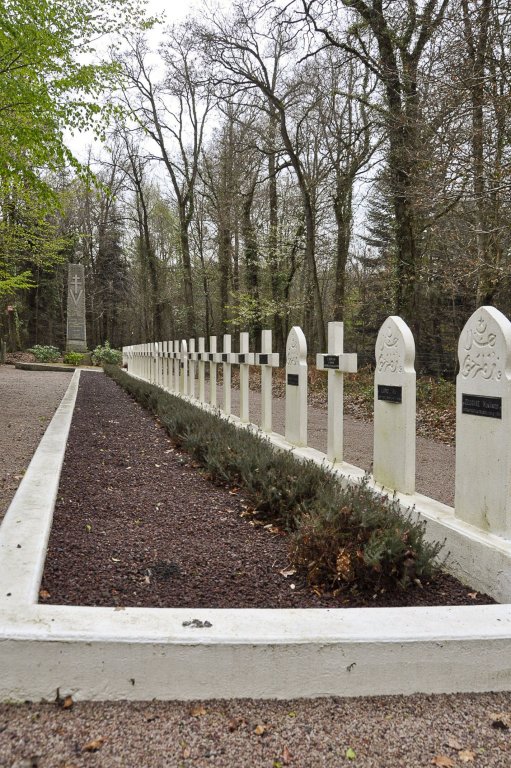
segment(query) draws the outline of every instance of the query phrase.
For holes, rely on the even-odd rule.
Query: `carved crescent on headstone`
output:
[[[494,307],[490,306],[483,306],[474,312],[465,325],[459,339],[458,350],[461,378],[468,380],[501,381],[504,377],[511,378],[511,323],[505,315]]]
[[[381,326],[377,339],[375,350],[377,372],[382,373],[401,373],[414,371],[415,351],[415,344],[412,332],[403,319],[398,316],[389,316]]]
[[[306,363],[307,355],[307,345],[304,333],[299,326],[293,326],[289,333],[286,348],[286,355],[287,359],[286,364],[289,366],[297,366],[301,363]]]

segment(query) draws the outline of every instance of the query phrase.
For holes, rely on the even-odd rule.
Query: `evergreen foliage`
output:
[[[72,351],[68,351],[63,358],[63,363],[74,366],[78,366],[82,363],[84,355],[80,353]]]
[[[60,350],[56,347],[52,345],[35,345],[27,351],[33,354],[37,362],[57,362],[60,358]]]
[[[436,569],[435,562],[442,548],[442,544],[425,542],[423,526],[412,521],[411,514],[403,517],[395,500],[383,499],[369,488],[367,483],[346,487],[326,469],[310,461],[299,461],[290,453],[276,452],[264,436],[236,427],[224,418],[207,412],[148,383],[136,380],[117,367],[105,365],[105,371],[132,396],[159,418],[176,444],[191,454],[206,470],[212,480],[242,488],[250,500],[256,517],[285,529],[290,533],[290,552],[292,561],[307,577],[309,583],[321,589],[333,590],[370,588],[376,590],[405,589],[418,580],[432,578]]]
[[[122,361],[122,352],[111,347],[108,340],[102,345],[96,346],[92,353],[91,359],[94,365],[103,365],[107,364],[120,365]]]

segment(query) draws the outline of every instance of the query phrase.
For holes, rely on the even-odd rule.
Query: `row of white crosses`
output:
[[[249,365],[261,367],[261,429],[266,432],[272,432],[272,369],[279,366],[279,354],[272,351],[272,331],[263,330],[260,353],[249,353],[249,334],[243,331],[239,336],[239,353],[232,352],[232,341],[230,333],[223,336],[223,352],[217,352],[217,336],[209,336],[209,351],[206,353],[206,339],[200,336],[196,349],[195,340],[168,341],[137,345],[123,348],[123,357],[131,373],[166,389],[196,399],[196,379],[198,383],[198,400],[206,404],[206,365],[209,365],[209,406],[218,407],[217,384],[217,367],[223,365],[223,398],[221,409],[226,415],[231,415],[231,392],[232,364],[240,367],[240,420],[244,423],[249,423]]]
[[[455,515],[467,523],[500,536],[511,538],[511,322],[494,307],[482,307],[473,314],[463,329],[458,346],[460,369],[457,381]],[[415,345],[411,331],[401,318],[392,315],[382,325],[376,343],[376,366],[374,382],[374,436],[373,475],[376,482],[388,489],[412,495],[415,491],[416,398]],[[272,432],[272,368],[279,365],[279,356],[272,351],[271,331],[263,331],[261,352],[253,355],[248,350],[248,333],[240,334],[240,353],[231,353],[231,336],[223,336],[223,353],[217,352],[216,337],[209,338],[209,352],[205,352],[205,338],[199,339],[196,353],[194,340],[128,347],[122,350],[130,372],[181,394],[195,397],[195,366],[198,366],[198,400],[205,402],[205,365],[210,364],[210,404],[217,407],[216,365],[223,364],[223,412],[231,413],[231,365],[240,365],[240,421],[249,423],[249,365],[261,366],[261,430]],[[317,355],[316,368],[328,371],[328,415],[327,458],[335,464],[343,462],[343,375],[357,370],[357,355],[343,353],[343,324],[335,322],[328,325],[328,351]],[[286,350],[286,408],[285,438],[293,446],[307,446],[307,344],[302,330],[296,325],[289,333]]]

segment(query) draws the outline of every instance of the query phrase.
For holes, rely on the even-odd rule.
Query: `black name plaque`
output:
[[[260,354],[259,357],[259,363],[260,365],[264,365],[268,364],[268,354]]]
[[[386,385],[378,385],[377,397],[379,401],[382,401],[394,403],[402,403],[402,386]]]
[[[246,354],[239,354],[239,362],[240,364],[244,364],[246,359]]]
[[[493,418],[502,419],[502,398],[477,395],[473,395],[462,393],[462,413],[464,414],[480,416]]]
[[[299,384],[299,375],[297,374],[288,374],[287,377],[287,384],[293,386],[298,386]]]
[[[225,364],[228,360],[228,356],[225,352],[223,355],[222,353],[222,360]]]
[[[325,369],[332,369],[339,370],[339,355],[323,355],[323,362]]]

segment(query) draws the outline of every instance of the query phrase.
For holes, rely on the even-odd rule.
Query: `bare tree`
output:
[[[421,93],[419,79],[419,65],[428,46],[444,19],[450,0],[426,0],[423,4],[415,1],[386,3],[381,0],[301,0],[306,17],[328,46],[333,46],[360,60],[378,79],[382,86],[389,148],[388,163],[395,220],[395,231],[397,258],[396,283],[396,310],[404,315],[414,328],[419,331],[419,273],[421,252],[419,243],[421,224],[417,220],[415,200],[421,142]],[[350,30],[351,37],[335,32],[340,26],[336,23],[339,4],[355,15]],[[327,8],[331,14],[322,15]]]
[[[296,32],[280,9],[273,9],[269,3],[262,3],[258,6],[239,3],[234,4],[233,17],[227,19],[216,14],[208,27],[203,26],[200,31],[206,49],[214,64],[221,67],[224,73],[221,79],[235,89],[258,89],[264,96],[269,107],[270,119],[270,128],[276,124],[290,166],[293,170],[301,193],[305,225],[305,254],[309,272],[314,305],[318,346],[324,348],[326,342],[322,295],[319,282],[315,251],[316,228],[313,195],[289,116],[290,105],[296,94],[297,79],[289,78],[285,66],[291,67],[289,59],[296,58],[300,46]],[[269,173],[270,180],[275,178],[274,170],[270,166]],[[269,226],[274,228],[274,220]]]
[[[159,158],[168,173],[177,205],[185,300],[189,334],[196,334],[196,322],[190,242],[190,228],[194,213],[194,196],[206,122],[212,103],[212,92],[198,56],[193,35],[185,24],[168,30],[160,52],[165,65],[165,76],[159,80],[150,64],[150,52],[144,37],[138,36],[127,39],[127,50],[120,58],[124,75],[123,86],[124,102],[131,114],[157,147]]]

